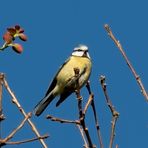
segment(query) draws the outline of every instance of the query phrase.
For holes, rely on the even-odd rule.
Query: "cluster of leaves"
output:
[[[3,39],[5,42],[1,48],[0,49],[1,51],[8,47],[12,47],[13,50],[18,53],[22,53],[23,49],[22,45],[18,43],[16,43],[14,42],[16,38],[18,38],[22,40],[22,41],[26,41],[27,39],[27,37],[24,33],[24,29],[22,29],[19,25],[15,25],[14,27],[7,28],[7,30],[5,34],[3,35]]]

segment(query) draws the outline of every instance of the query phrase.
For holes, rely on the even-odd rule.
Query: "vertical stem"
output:
[[[80,72],[79,68],[74,68],[75,75],[76,79],[76,94],[78,102],[79,116],[79,118],[80,124],[86,136],[89,146],[88,145],[84,147],[90,148],[94,148],[95,146],[94,147],[89,133],[87,126],[86,128],[85,119],[85,115],[83,114],[82,103],[82,96],[80,94],[79,78],[79,72]]]
[[[1,130],[2,131],[1,123],[4,118],[2,111],[2,87],[3,75],[4,74],[0,73],[0,140],[2,136]]]
[[[91,104],[93,111],[96,125],[97,132],[99,140],[100,146],[100,148],[104,148],[103,143],[103,142],[102,138],[99,124],[96,113],[95,104],[93,99]]]
[[[99,140],[100,148],[104,148],[103,143],[103,142],[100,129],[99,122],[98,118],[97,117],[96,109],[94,99],[94,95],[92,93],[90,86],[90,82],[88,81],[86,85],[86,87],[89,93],[89,95],[92,95],[93,97],[91,104],[91,105],[93,112],[95,120],[96,127],[97,131],[98,138]]]
[[[113,115],[112,117],[111,126],[111,130],[110,139],[109,148],[112,148],[113,147],[113,143],[115,135],[115,130],[116,122],[118,117],[118,113],[117,115]]]
[[[2,75],[0,73],[0,118],[2,114]],[[1,120],[0,119],[0,121],[1,121]]]
[[[84,131],[80,125],[76,124],[76,125],[78,128],[81,134],[82,138],[84,142],[85,147],[89,146],[88,145],[88,144],[85,138]]]
[[[115,135],[115,127],[117,120],[119,116],[119,114],[115,109],[115,108],[112,103],[108,95],[107,91],[107,87],[105,81],[105,76],[100,76],[100,82],[105,96],[107,104],[112,114],[111,129],[110,139],[109,148],[112,148],[113,147],[113,143]]]

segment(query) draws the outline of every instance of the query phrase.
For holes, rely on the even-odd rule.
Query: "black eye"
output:
[[[88,51],[88,49],[84,50],[81,49],[81,48],[77,48],[72,51],[76,52],[74,51],[81,52],[87,53]]]
[[[84,50],[78,49],[76,50],[80,52]]]

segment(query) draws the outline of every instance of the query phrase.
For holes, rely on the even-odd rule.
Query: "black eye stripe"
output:
[[[74,50],[74,51],[83,52],[81,51],[85,52],[88,52],[88,50],[76,49],[78,50]]]

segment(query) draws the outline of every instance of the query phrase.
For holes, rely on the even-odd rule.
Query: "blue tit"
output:
[[[70,95],[77,89],[76,86],[77,79],[79,83],[79,88],[80,88],[85,85],[89,78],[91,71],[92,64],[91,61],[88,51],[88,47],[85,45],[80,45],[77,47],[75,47],[73,51],[71,56],[69,58],[59,69],[53,80],[46,93],[44,98],[36,105],[34,111],[35,115],[39,116],[51,102],[56,96],[60,96],[60,98],[56,104],[56,106],[58,106]],[[74,70],[74,68],[78,68],[79,70],[79,78],[76,78]]]

